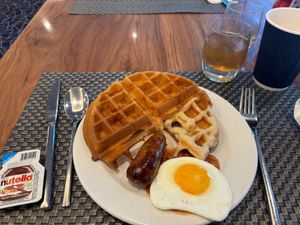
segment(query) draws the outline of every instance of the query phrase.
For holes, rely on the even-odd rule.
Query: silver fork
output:
[[[280,225],[281,221],[276,202],[272,188],[270,179],[265,162],[265,160],[262,152],[257,133],[258,116],[257,116],[255,104],[255,93],[254,88],[246,88],[242,87],[239,110],[241,114],[245,119],[252,130],[256,142],[258,154],[258,158],[260,167],[267,196],[272,225]]]

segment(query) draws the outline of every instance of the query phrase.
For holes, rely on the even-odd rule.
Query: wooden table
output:
[[[74,1],[58,0],[47,0],[5,55],[0,62],[0,103],[1,107],[0,120],[1,127],[0,132],[0,149],[2,150],[35,86],[42,72],[47,71],[129,71],[157,70],[162,71],[181,71],[185,70],[200,71],[201,51],[204,36],[208,26],[208,22],[216,15],[196,14],[135,15],[107,15],[103,16],[95,15],[69,15],[68,12]],[[247,67],[253,68],[259,43],[259,38],[249,52]],[[267,10],[271,7],[273,0],[261,0]]]

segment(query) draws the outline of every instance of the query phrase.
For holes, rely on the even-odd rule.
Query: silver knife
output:
[[[46,176],[44,192],[44,198],[42,203],[40,207],[43,209],[51,209],[53,203],[52,198],[53,176],[53,168],[55,152],[56,127],[57,116],[58,112],[59,99],[60,89],[60,80],[56,79],[49,93],[48,98],[46,109],[45,117],[49,124],[48,127],[48,131],[46,147],[46,161],[45,166],[46,172]]]

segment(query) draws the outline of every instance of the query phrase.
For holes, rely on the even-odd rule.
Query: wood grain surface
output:
[[[208,22],[217,15],[197,14],[171,14],[149,15],[69,15],[68,12],[73,4],[73,0],[47,0],[32,20],[0,61],[0,103],[1,107],[0,120],[1,127],[0,132],[0,149],[2,150],[35,86],[40,76],[43,71],[77,71],[141,71],[145,70],[176,71],[188,70],[195,71],[200,71],[201,53],[204,35],[208,28]],[[247,68],[252,69],[255,62],[255,58],[259,44],[259,38],[251,49],[247,62]],[[267,10],[272,7],[273,0],[261,0]]]

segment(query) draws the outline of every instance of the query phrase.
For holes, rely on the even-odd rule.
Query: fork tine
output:
[[[244,103],[243,109],[244,107],[243,112],[243,113],[247,113],[247,88],[245,88],[244,91],[244,98],[243,105]]]
[[[250,88],[245,88],[244,97],[244,113],[247,114],[248,112],[248,94],[249,96],[248,89]]]
[[[248,88],[248,102],[247,103],[248,109],[247,113],[250,113],[251,111],[251,88]]]
[[[244,89],[244,87],[242,87],[240,98],[239,112],[242,113],[243,103]]]
[[[253,87],[252,89],[252,109],[251,113],[254,114],[256,110],[255,109],[255,91]]]

